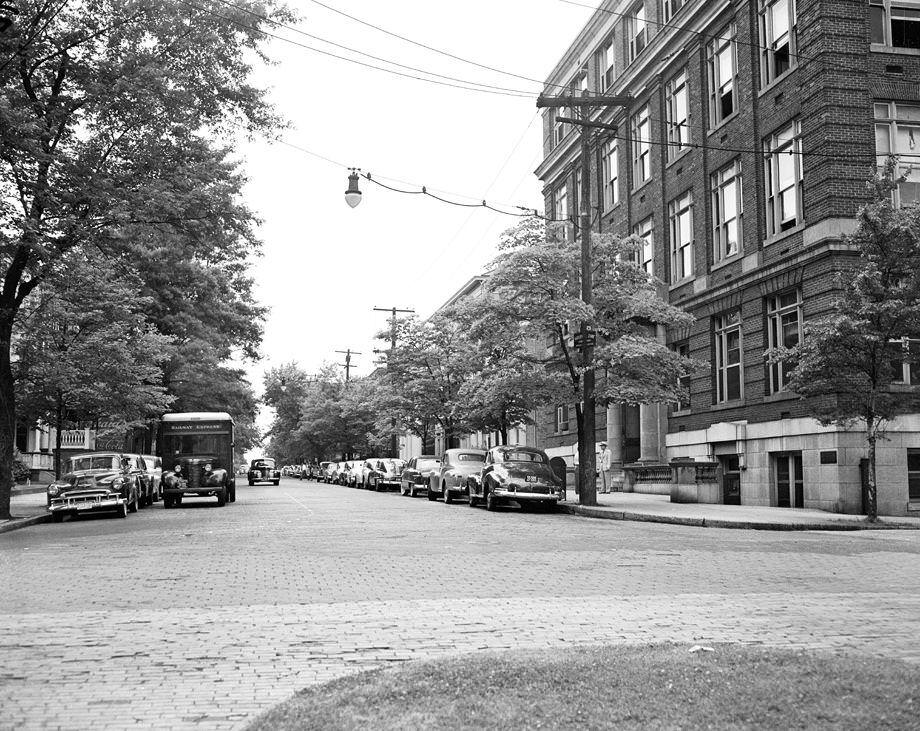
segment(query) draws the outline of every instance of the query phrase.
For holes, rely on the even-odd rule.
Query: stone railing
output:
[[[61,437],[61,448],[70,450],[75,449],[91,449],[93,440],[92,435],[92,430],[85,429],[62,430]]]
[[[672,502],[699,503],[722,503],[721,476],[721,468],[717,462],[698,462],[690,460],[679,460],[667,464],[657,463],[650,464],[640,463],[624,465],[624,490],[639,493],[669,495]]]

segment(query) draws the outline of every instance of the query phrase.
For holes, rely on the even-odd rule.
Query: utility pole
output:
[[[338,350],[334,352],[345,354],[345,364],[338,364],[345,368],[346,376],[346,383],[350,381],[351,357],[353,355],[359,355],[363,353],[348,349],[345,351]]]
[[[578,193],[579,205],[581,244],[581,300],[590,306],[593,298],[593,277],[591,227],[591,159],[591,128],[617,129],[613,126],[589,120],[594,107],[628,106],[633,99],[627,95],[608,96],[588,95],[586,91],[580,96],[571,95],[552,97],[538,96],[537,108],[568,108],[578,114],[577,118],[557,116],[557,120],[572,124],[580,127],[582,187]],[[589,332],[588,323],[582,321],[579,334],[582,345],[582,363],[585,368],[582,378],[583,393],[581,407],[576,403],[576,415],[581,410],[578,437],[579,477],[578,484],[579,500],[582,505],[596,505],[596,456],[595,451],[596,421],[595,373],[592,365],[595,333]]]
[[[397,338],[397,313],[414,314],[414,309],[399,309],[395,306],[389,309],[373,307],[373,311],[378,312],[391,312],[391,347],[390,356],[395,351]],[[391,457],[395,458],[399,458],[397,437],[395,433],[395,416],[392,423],[394,433],[391,435],[390,446]]]

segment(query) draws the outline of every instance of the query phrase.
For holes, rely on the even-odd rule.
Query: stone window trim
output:
[[[743,322],[740,309],[713,316],[712,323],[713,342],[715,358],[713,362],[715,381],[713,391],[714,403],[744,402],[744,355]]]
[[[712,130],[739,110],[737,95],[738,87],[738,71],[735,21],[732,21],[722,28],[707,44],[706,49],[708,90],[709,124]]]
[[[793,347],[803,340],[803,298],[801,288],[796,288],[774,293],[765,298],[764,302],[766,321],[767,350],[781,347]],[[780,393],[789,392],[788,383],[790,369],[787,368],[787,364],[777,363],[766,363],[768,395],[774,395]],[[790,328],[794,324],[794,334]]]
[[[670,201],[668,205],[669,225],[670,283],[675,284],[694,278],[694,260],[695,250],[694,227],[694,204],[692,190],[688,190]]]

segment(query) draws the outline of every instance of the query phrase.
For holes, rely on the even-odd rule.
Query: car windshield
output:
[[[252,467],[265,467],[274,468],[274,461],[270,460],[256,460],[252,462]]]
[[[99,470],[103,469],[108,470],[115,470],[120,469],[120,462],[118,456],[110,455],[88,455],[79,457],[71,458],[68,471]]]
[[[545,464],[547,460],[543,455],[537,452],[521,451],[511,451],[503,453],[502,460],[506,462],[525,462]]]
[[[417,461],[416,468],[419,470],[434,469],[439,466],[439,461],[435,459],[421,459]]]
[[[462,462],[485,462],[485,455],[473,453],[461,453],[456,456],[457,461]]]

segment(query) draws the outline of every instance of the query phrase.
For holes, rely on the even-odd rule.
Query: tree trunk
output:
[[[15,391],[11,363],[11,340],[13,321],[13,311],[11,307],[7,311],[0,310],[0,520],[9,519],[11,494],[14,483],[13,472],[13,455],[15,443],[16,423]]]
[[[63,400],[60,391],[57,396],[57,401],[55,419],[55,425],[56,433],[55,438],[54,465],[55,481],[59,480],[61,476],[61,452],[63,424]]]
[[[503,413],[500,420],[500,427],[499,432],[502,446],[508,446],[508,427],[506,417]]]
[[[867,503],[866,508],[869,522],[876,522],[878,518],[877,509],[877,492],[876,469],[876,448],[877,436],[870,430],[867,435],[868,455]]]

